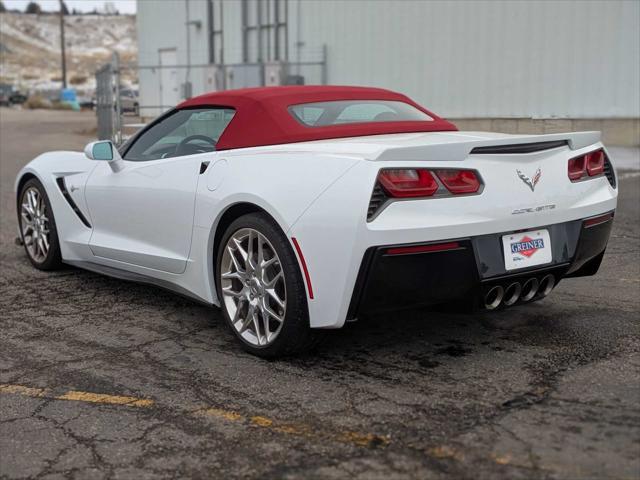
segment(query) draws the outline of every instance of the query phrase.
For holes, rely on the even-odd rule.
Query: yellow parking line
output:
[[[218,408],[206,408],[194,412],[197,414],[229,421],[243,423],[256,427],[288,435],[300,436],[327,439],[354,445],[361,447],[379,447],[388,445],[390,441],[388,437],[369,433],[364,433],[352,431],[345,431],[333,432],[320,429],[315,429],[312,425],[281,422],[277,420],[261,416],[256,416],[246,417],[234,411],[226,410]]]
[[[391,442],[388,437],[369,433],[364,433],[349,431],[342,432],[335,440],[345,443],[349,443],[363,447],[382,447],[387,445]]]
[[[250,420],[253,425],[266,428],[269,428],[273,426],[273,420],[260,416],[252,416]]]
[[[381,447],[389,444],[389,437],[352,431],[334,431],[324,428],[316,428],[311,425],[305,424],[288,423],[258,415],[246,416],[235,411],[212,407],[207,407],[194,410],[184,409],[188,413],[240,423],[253,427],[260,428],[282,434],[341,442],[361,447]],[[49,389],[28,387],[20,385],[0,384],[0,393],[14,394],[31,397],[46,398],[63,401],[74,401],[87,403],[129,406],[146,408],[156,406],[155,400],[126,396],[113,395],[71,390],[61,395],[54,396]]]
[[[122,405],[140,407],[149,407],[154,404],[154,400],[136,398],[136,397],[112,395],[78,391],[71,390],[60,396],[54,398],[58,400],[65,400],[104,404]]]
[[[17,394],[25,396],[36,397],[44,397],[48,393],[48,389],[35,388],[18,385],[0,384],[0,393],[6,393]]]
[[[107,404],[141,407],[149,407],[155,404],[153,400],[127,396],[119,396],[78,391],[71,390],[62,395],[56,396],[52,396],[50,389],[28,387],[20,385],[0,384],[0,393],[6,393],[32,397],[49,398],[59,400],[76,401],[92,403]]]
[[[202,414],[213,417],[221,418],[226,420],[233,421],[244,420],[244,417],[238,413],[217,408],[208,408],[201,411]]]

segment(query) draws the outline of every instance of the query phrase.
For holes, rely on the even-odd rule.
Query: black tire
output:
[[[17,209],[20,234],[27,256],[32,265],[39,270],[50,271],[59,269],[63,266],[59,241],[54,214],[52,207],[45,189],[41,182],[37,178],[32,178],[26,182],[22,187],[17,198]],[[39,261],[32,257],[26,244],[23,232],[23,220],[21,212],[25,192],[31,188],[36,189],[41,196],[46,206],[46,215],[48,220],[49,240],[49,248],[46,256],[43,260]]]
[[[270,359],[298,354],[311,350],[321,339],[323,333],[310,328],[306,290],[296,256],[287,238],[273,219],[264,213],[250,213],[237,218],[226,230],[220,242],[216,256],[216,289],[226,323],[246,351],[257,356]],[[221,282],[221,264],[225,247],[233,234],[244,228],[250,228],[256,230],[267,238],[277,253],[285,277],[286,293],[286,311],[283,324],[277,337],[269,344],[265,346],[257,346],[248,342],[241,336],[233,325],[223,301]]]

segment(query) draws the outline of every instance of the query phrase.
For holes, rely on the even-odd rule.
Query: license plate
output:
[[[543,229],[514,234],[504,235],[502,238],[506,271],[550,263],[552,260],[552,254],[549,230]]]

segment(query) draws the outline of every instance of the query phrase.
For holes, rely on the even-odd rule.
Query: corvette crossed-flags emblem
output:
[[[516,170],[518,177],[530,188],[532,192],[535,190],[535,187],[539,181],[541,177],[541,170],[542,169],[538,168],[533,178],[530,178],[524,174],[519,170]]]

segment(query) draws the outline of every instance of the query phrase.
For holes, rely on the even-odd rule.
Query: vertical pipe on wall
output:
[[[213,0],[207,0],[207,9],[208,29],[207,33],[208,41],[208,56],[209,64],[215,64],[215,34],[214,15],[214,11]]]
[[[258,0],[257,5],[257,46],[258,50],[257,55],[257,59],[258,63],[264,63],[263,46],[263,8],[262,10],[263,2]]]
[[[190,19],[189,4],[189,0],[185,0],[186,16],[186,23],[185,21],[186,29],[186,39],[187,61],[185,79],[185,84],[189,82],[190,77],[191,59],[190,31]]]
[[[301,49],[302,45],[301,34],[301,0],[297,0],[296,17],[296,74],[299,75],[300,73]]]
[[[273,28],[271,17],[271,0],[264,0],[264,3],[266,6],[266,61],[270,61],[274,59],[272,57],[271,46],[271,39]]]
[[[223,10],[224,0],[219,0],[220,18],[220,31],[219,29],[220,37],[220,46],[219,63],[224,66],[224,19]]]
[[[285,24],[284,33],[284,41],[285,57],[284,59],[287,63],[289,60],[289,7],[288,9],[289,4],[289,0],[284,0],[284,8],[285,10],[284,15],[285,21],[284,19]]]
[[[248,0],[242,0],[241,8],[242,28],[242,58],[244,63],[248,63],[249,59],[248,50]]]
[[[322,80],[322,84],[324,85],[328,84],[328,64],[327,60],[328,50],[327,44],[325,43],[322,48],[322,54],[323,52],[322,61],[322,74],[321,72]]]
[[[274,30],[274,60],[278,61],[281,60],[280,47],[280,32],[281,26],[280,11],[280,7],[279,0],[274,0],[274,15],[273,20]]]

